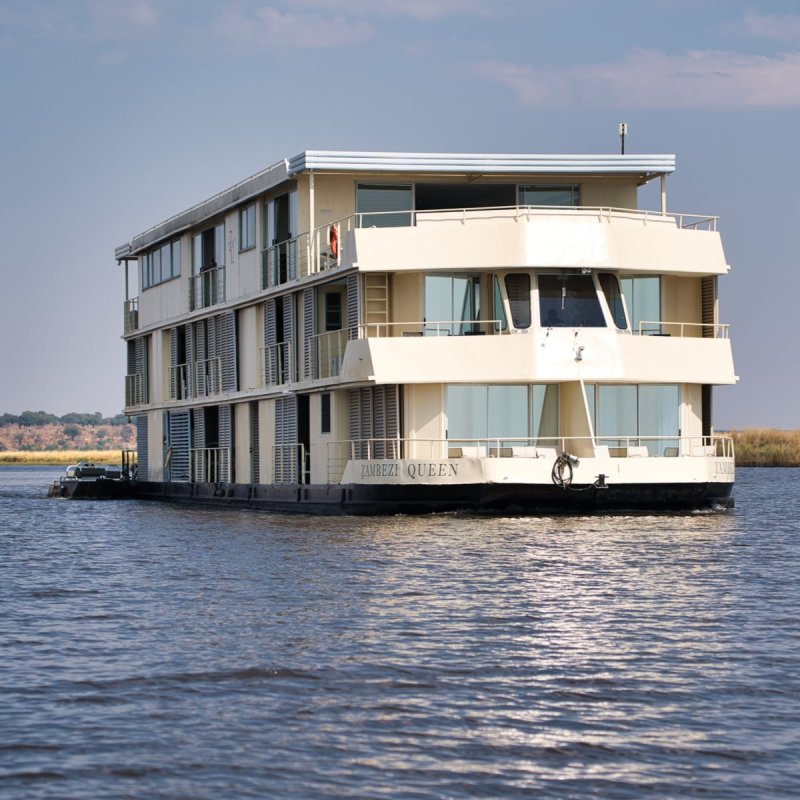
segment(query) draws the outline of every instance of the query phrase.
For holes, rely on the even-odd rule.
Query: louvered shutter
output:
[[[251,466],[251,483],[260,483],[260,452],[259,429],[259,406],[256,401],[250,404],[250,444]]]
[[[294,304],[292,295],[286,295],[282,298],[283,302],[283,341],[285,341],[283,371],[281,377],[281,383],[291,382],[295,380],[295,372],[294,367],[297,350],[296,342],[294,340],[295,327],[294,320]]]
[[[358,327],[360,319],[359,310],[359,278],[358,274],[351,274],[347,276],[347,315],[348,339],[358,338]]]
[[[145,481],[149,480],[148,440],[148,418],[144,414],[135,418],[137,437],[137,476],[139,480]]]
[[[314,297],[314,288],[306,288],[303,294],[303,319],[304,341],[303,345],[304,349],[304,378],[312,378],[316,377],[314,367],[316,363],[316,341],[313,337],[315,332]]]
[[[219,439],[220,455],[218,476],[218,480],[222,482],[231,482],[233,478],[231,464],[231,457],[233,445],[233,417],[231,405],[223,405],[219,407]]]
[[[185,325],[187,374],[186,379],[188,392],[191,397],[196,396],[194,380],[195,371],[194,362],[196,357],[195,350],[195,345],[194,328],[192,324]]]
[[[708,338],[712,338],[716,335],[714,326],[717,321],[717,280],[716,276],[708,276],[701,279],[701,298],[702,320],[703,324],[702,331],[702,336]]]
[[[170,481],[190,481],[190,427],[191,418],[189,410],[180,412],[170,412],[169,417],[169,444],[171,449],[170,468]]]
[[[222,365],[222,387],[223,391],[233,392],[237,390],[237,343],[236,316],[234,311],[220,315],[220,353]]]
[[[169,332],[170,334],[170,360],[169,383],[169,395],[170,399],[183,399],[179,397],[177,378],[177,328],[171,328]]]

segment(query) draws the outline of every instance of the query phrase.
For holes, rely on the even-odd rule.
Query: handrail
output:
[[[294,443],[290,444],[279,444],[273,445],[273,461],[274,469],[273,484],[305,484],[309,482],[310,474],[310,453],[303,443]]]
[[[218,448],[190,448],[190,481],[200,483],[230,482],[230,448],[222,447]]]
[[[138,311],[139,299],[138,296],[124,301],[124,336],[131,333],[138,329]]]
[[[194,361],[194,367],[195,389],[194,394],[198,397],[218,394],[222,391],[221,370],[221,359],[218,357]]]
[[[189,297],[190,311],[209,307],[225,301],[225,265],[219,265],[189,276]]]
[[[667,213],[652,210],[597,206],[556,206],[512,205],[497,207],[463,208],[414,211],[357,212],[302,233],[285,241],[276,243],[262,250],[261,290],[350,263],[352,257],[347,253],[349,245],[347,234],[358,229],[384,227],[369,223],[382,219],[395,223],[400,219],[408,224],[390,224],[385,227],[414,227],[420,224],[458,222],[462,224],[489,216],[510,219],[516,222],[522,219],[528,220],[533,216],[551,216],[555,215],[594,218],[599,222],[609,223],[616,218],[639,221],[643,224],[667,224],[680,229],[704,229],[716,232],[718,217],[714,216]]]
[[[685,328],[700,328],[700,336],[691,338],[701,338],[706,336],[706,331],[711,330],[713,335],[707,338],[729,339],[730,324],[726,323],[679,322],[648,320],[641,320],[638,325],[638,335],[650,335],[671,336],[673,333],[665,333],[664,329],[673,329],[677,326],[678,331],[677,336],[686,339]]]
[[[146,402],[146,397],[144,375],[143,373],[132,373],[125,376],[125,407],[132,407],[141,405]]]
[[[328,443],[329,475],[350,460],[448,459],[461,458],[494,458],[513,457],[534,459],[553,457],[559,452],[570,451],[582,444],[591,449],[593,457],[710,458],[734,458],[734,437],[718,434],[708,436],[649,436],[643,435],[615,436],[502,437],[458,439],[376,438],[339,440]]]
[[[295,373],[293,351],[290,342],[280,342],[259,347],[261,372],[260,379],[260,385],[267,387],[293,383]]]
[[[170,365],[169,400],[184,400],[190,397],[190,389],[191,385],[189,377],[189,363]]]

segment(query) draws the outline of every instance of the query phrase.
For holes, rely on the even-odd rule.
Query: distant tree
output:
[[[57,423],[60,419],[56,416],[43,411],[23,411],[19,416],[18,423],[23,426],[33,426]]]

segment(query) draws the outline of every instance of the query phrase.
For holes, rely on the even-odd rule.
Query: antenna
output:
[[[620,138],[621,154],[624,155],[625,153],[625,137],[627,133],[627,123],[621,122],[618,129]]]

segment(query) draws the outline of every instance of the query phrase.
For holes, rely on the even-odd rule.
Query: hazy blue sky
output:
[[[718,214],[731,275],[721,280],[721,320],[730,324],[740,385],[717,392],[716,427],[800,427],[800,367],[791,337],[798,321],[800,202],[800,2],[793,0],[218,0],[0,0],[0,277],[0,412],[31,410],[119,412],[123,404],[124,349],[121,343],[123,271],[114,261],[114,248],[148,227],[286,156],[308,149],[563,153],[618,152],[617,123],[628,122],[627,152],[676,153],[678,169],[668,180],[668,208],[685,213]],[[656,194],[645,192],[641,204],[656,208]]]

